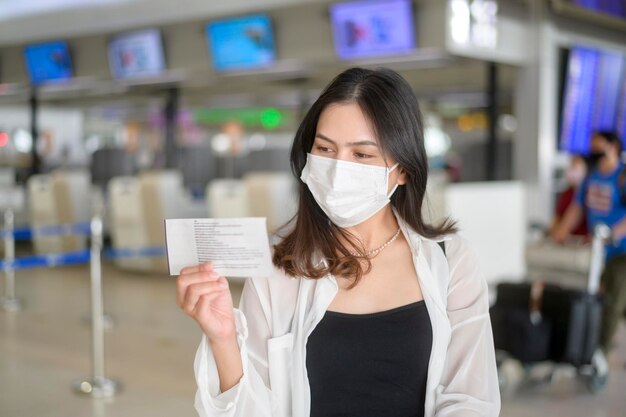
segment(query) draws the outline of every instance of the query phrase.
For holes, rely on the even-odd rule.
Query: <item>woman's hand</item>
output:
[[[193,318],[199,325],[211,344],[222,344],[236,339],[236,329],[234,317],[232,298],[226,278],[217,274],[214,270],[211,263],[206,263],[197,266],[184,268],[177,278],[177,304],[185,314]]]

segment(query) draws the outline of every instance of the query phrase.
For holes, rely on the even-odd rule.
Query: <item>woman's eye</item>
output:
[[[325,147],[321,146],[317,146],[316,149],[321,152],[329,152],[331,151],[330,148]]]
[[[370,158],[373,156],[361,153],[354,153],[355,157],[363,159],[364,158]]]

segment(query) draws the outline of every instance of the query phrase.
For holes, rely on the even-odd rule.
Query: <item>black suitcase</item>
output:
[[[504,350],[522,362],[536,362],[546,360],[569,363],[578,366],[589,364],[594,351],[598,348],[602,311],[602,299],[598,296],[577,290],[565,289],[552,285],[546,285],[543,291],[543,298],[541,310],[541,320],[532,322],[529,307],[531,286],[527,283],[504,283],[497,286],[497,301],[490,311],[496,349]]]
[[[530,319],[531,291],[531,283],[502,283],[497,286],[497,301],[490,311],[496,349],[501,349],[523,362],[534,362],[546,360],[571,364],[577,367],[590,364],[595,351],[598,349],[601,326],[603,299],[598,293],[599,281],[604,258],[604,242],[606,231],[598,230],[595,234],[592,246],[592,258],[587,291],[562,288],[558,286],[547,284],[543,286],[540,305],[541,317],[540,321]]]
[[[497,286],[497,301],[490,311],[495,348],[507,352],[515,358],[525,363],[539,362],[550,359],[550,350],[552,338],[552,322],[543,315],[531,314],[531,283],[502,283]]]
[[[528,309],[498,306],[494,307],[490,310],[494,340],[494,344],[496,348],[507,352],[515,358],[524,363],[530,363],[548,360],[550,356],[550,345],[552,333],[552,323],[544,319],[537,321],[533,321],[529,313]]]
[[[597,295],[582,291],[552,287],[544,289],[542,314],[549,318],[553,326],[550,353],[550,359],[556,362],[563,362],[578,366],[589,364],[594,352],[598,348],[601,327],[602,307],[602,299]]]

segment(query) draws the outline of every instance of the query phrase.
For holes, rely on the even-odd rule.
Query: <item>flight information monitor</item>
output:
[[[121,79],[151,77],[161,74],[165,69],[165,62],[161,36],[160,32],[156,29],[149,29],[116,36],[110,41],[108,52],[110,69],[114,79]]]
[[[73,76],[73,72],[69,49],[67,43],[63,41],[57,41],[26,46],[24,50],[26,65],[31,83],[35,85],[51,82],[57,82],[71,79]]]
[[[623,0],[571,0],[573,4],[582,8],[596,12],[601,13],[608,14],[612,16],[622,18],[626,18],[626,2]]]
[[[330,7],[331,22],[335,48],[338,57],[345,60],[403,54],[409,53],[415,49],[415,38],[413,12],[410,0],[377,0],[373,1],[361,1],[335,4]]]
[[[206,26],[206,34],[215,71],[231,71],[257,69],[270,66],[276,59],[275,41],[270,16],[263,14],[212,22]]]
[[[583,46],[575,46],[570,49],[567,59],[561,113],[560,148],[571,153],[588,154],[592,132],[600,130],[617,131],[621,134],[622,142],[626,140],[623,124],[626,101],[626,57],[619,53],[599,50]]]

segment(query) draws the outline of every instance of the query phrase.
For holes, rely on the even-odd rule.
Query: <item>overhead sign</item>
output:
[[[218,125],[234,121],[239,122],[247,128],[256,127],[261,127],[270,130],[272,130],[287,124],[293,119],[291,112],[270,107],[268,108],[221,109],[217,108],[195,110],[194,117],[196,123]]]
[[[446,15],[446,49],[449,54],[487,61],[516,65],[527,63],[529,55],[528,34],[531,29],[520,10],[522,6],[514,3],[494,0],[448,0]]]

